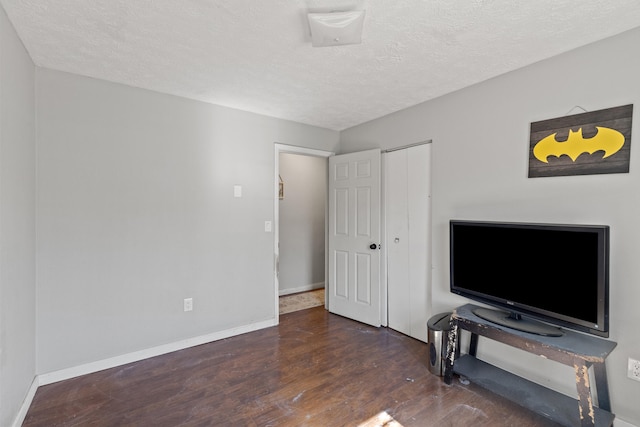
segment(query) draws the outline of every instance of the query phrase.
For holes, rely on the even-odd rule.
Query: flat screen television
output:
[[[564,327],[603,337],[609,337],[609,227],[602,225],[571,225],[450,220],[450,288],[451,292],[494,307],[501,310],[479,308],[473,311],[476,315],[489,321],[527,332],[550,336],[560,336]]]

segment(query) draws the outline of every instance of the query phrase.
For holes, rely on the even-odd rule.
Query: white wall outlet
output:
[[[193,309],[193,298],[185,298],[184,301],[184,310],[185,312],[194,310]]]
[[[628,360],[628,377],[637,381],[640,381],[640,361],[630,358]]]

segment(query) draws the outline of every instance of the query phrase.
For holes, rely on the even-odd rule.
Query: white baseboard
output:
[[[102,360],[43,374],[38,375],[38,385],[45,385],[115,367],[168,353],[203,344],[262,329],[278,325],[276,319],[270,319],[268,320],[259,322],[201,336],[191,338],[171,343]]]
[[[325,282],[318,282],[316,283],[307,285],[295,288],[293,288],[283,289],[279,290],[279,296],[282,296],[297,293],[324,288],[325,286]]]
[[[620,419],[616,417],[614,421],[614,423],[615,427],[636,427],[636,426]]]
[[[27,414],[29,407],[30,407],[36,392],[39,386],[39,380],[37,375],[33,380],[25,398],[18,413],[15,418],[12,424],[12,427],[19,427],[23,424]]]

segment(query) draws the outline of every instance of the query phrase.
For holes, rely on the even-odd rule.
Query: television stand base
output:
[[[476,316],[493,323],[524,332],[545,336],[554,337],[559,337],[563,335],[562,329],[540,322],[520,317],[503,311],[478,307],[472,311]]]

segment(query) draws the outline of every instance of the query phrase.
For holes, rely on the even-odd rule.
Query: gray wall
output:
[[[638,402],[640,384],[626,377],[627,357],[640,358],[640,310],[636,307],[640,297],[640,271],[637,260],[640,253],[640,149],[637,145],[640,118],[640,57],[636,53],[640,42],[640,28],[613,38],[602,41],[348,130],[341,133],[341,151],[348,152],[375,147],[388,148],[433,138],[432,156],[433,262],[432,314],[469,302],[448,292],[448,222],[450,218],[605,224],[611,225],[611,340],[618,342],[618,347],[607,360],[613,411],[621,419],[640,425]],[[529,127],[530,122],[562,116],[578,104],[589,111],[635,103],[631,172],[626,174],[527,179]],[[504,367],[575,396],[573,369],[510,349],[498,344],[481,342],[480,351],[484,357]]]
[[[274,143],[293,144],[330,151],[335,150],[340,136],[336,132],[69,74],[37,68],[38,152],[38,372],[44,373],[194,337],[275,318],[274,259],[274,234],[264,232],[264,222],[274,218]],[[194,312],[183,313],[183,298],[193,297]],[[242,198],[234,198],[233,185],[242,185]]]
[[[35,324],[36,320],[35,301],[35,137],[34,66],[2,8],[0,8],[0,425],[7,426],[13,422],[34,378],[35,372]]]
[[[638,149],[633,149],[630,174],[526,179],[529,122],[563,115],[576,104],[591,110],[637,102],[640,92],[639,29],[560,56],[341,133],[316,128],[39,68],[35,76],[37,93],[34,97],[34,66],[0,8],[0,425],[11,425],[35,373],[44,373],[259,321],[274,318],[273,235],[264,232],[264,221],[273,219],[273,142],[335,151],[341,135],[343,153],[380,146],[384,149],[433,138],[433,313],[467,302],[448,293],[447,223],[450,218],[470,218],[562,222],[606,223],[612,226],[611,279],[611,337],[619,346],[607,361],[614,412],[621,418],[640,426],[639,384],[626,378],[626,357],[640,358],[640,314],[634,302],[640,300],[640,271],[635,267],[640,249]],[[567,393],[573,393],[573,370],[487,342],[479,349],[487,359]],[[182,298],[194,297],[194,312],[182,312]],[[243,198],[233,198],[233,185],[243,185]],[[36,295],[35,246],[39,277]],[[638,123],[638,104],[633,122]],[[36,241],[36,198],[38,235]],[[36,194],[36,155],[38,159]]]
[[[279,202],[280,247],[279,280],[280,294],[299,292],[325,283],[325,222],[328,160],[324,158],[286,153],[281,153],[279,160],[279,172],[285,184],[285,198]]]

